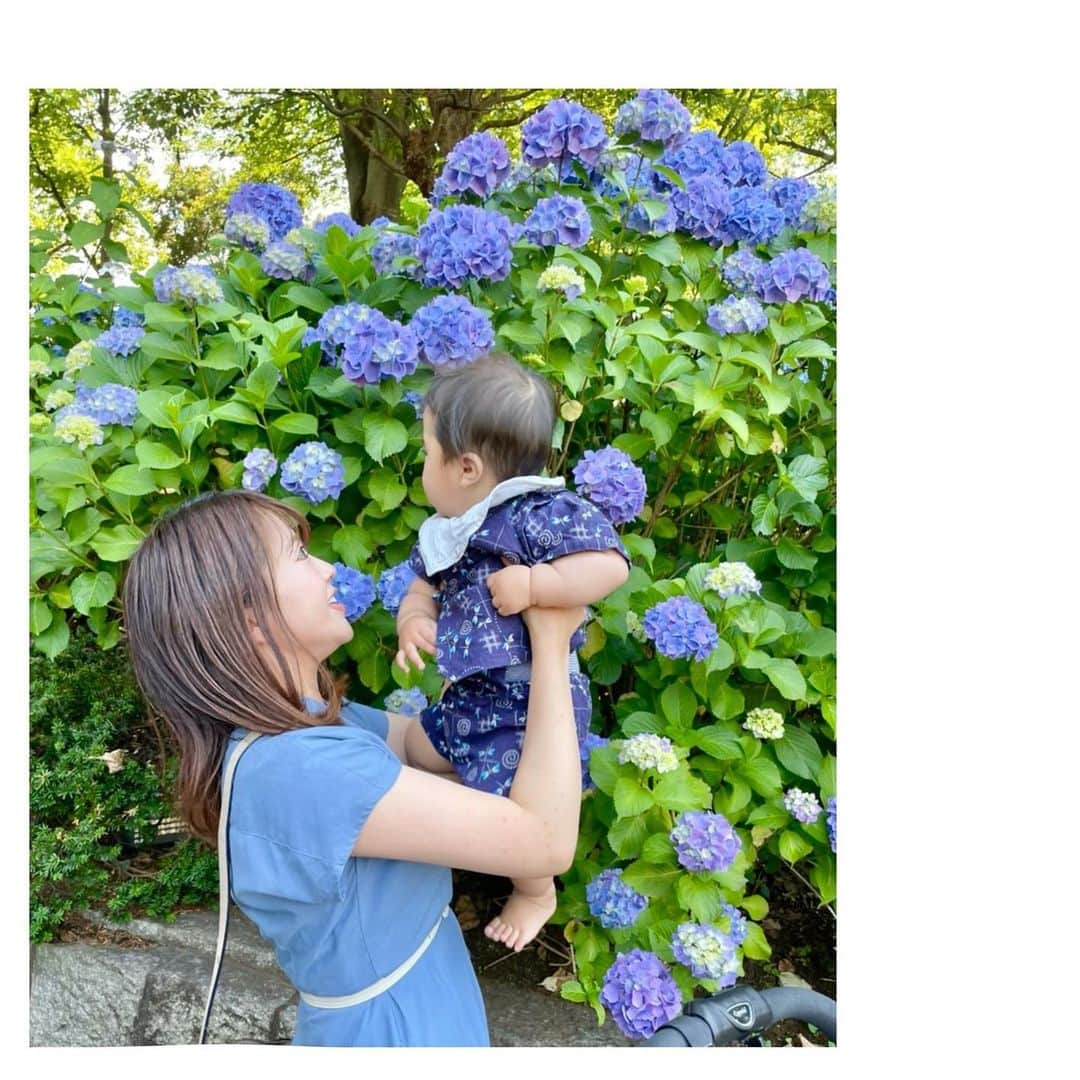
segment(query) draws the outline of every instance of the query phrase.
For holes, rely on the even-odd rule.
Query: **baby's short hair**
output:
[[[554,394],[545,379],[507,354],[489,353],[461,367],[438,369],[423,400],[424,407],[432,411],[436,437],[446,459],[455,460],[467,452],[477,453],[501,480],[514,476],[539,474],[547,464],[554,424]]]

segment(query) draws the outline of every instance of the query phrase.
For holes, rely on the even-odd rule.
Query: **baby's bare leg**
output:
[[[554,912],[556,907],[556,897],[553,877],[521,878],[512,879],[514,890],[501,912],[485,927],[485,933],[490,939],[499,941],[518,952],[536,936]]]

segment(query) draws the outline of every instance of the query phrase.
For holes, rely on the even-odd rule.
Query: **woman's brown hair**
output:
[[[319,715],[308,713],[292,669],[276,643],[287,630],[276,595],[267,540],[268,518],[277,518],[306,543],[311,532],[304,518],[290,507],[263,494],[237,489],[204,493],[163,514],[135,552],[126,571],[122,597],[126,637],[136,679],[153,712],[165,721],[177,744],[180,756],[177,795],[181,816],[194,834],[215,847],[220,805],[220,768],[233,727],[274,734],[309,726],[339,724],[344,678],[335,679],[323,663],[318,668],[318,687],[328,707]],[[269,643],[278,669],[276,673],[257,648],[248,624],[248,612]]]

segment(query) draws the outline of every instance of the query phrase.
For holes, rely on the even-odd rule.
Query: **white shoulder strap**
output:
[[[221,805],[218,830],[219,897],[219,927],[216,951],[198,1043],[206,1043],[210,1015],[225,949],[228,929],[230,891],[228,865],[228,826],[233,778],[238,761],[251,744],[261,737],[261,733],[248,731],[229,758],[224,771],[221,787]]]

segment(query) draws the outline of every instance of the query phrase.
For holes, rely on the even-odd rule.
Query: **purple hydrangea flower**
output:
[[[336,212],[320,218],[313,227],[315,231],[326,234],[331,226],[336,226],[344,231],[349,238],[354,237],[361,228],[348,213]]]
[[[750,293],[755,290],[757,277],[767,265],[765,261],[757,256],[748,248],[740,248],[723,261],[722,275],[725,281],[738,292]]]
[[[815,794],[805,792],[798,788],[792,787],[786,792],[783,798],[784,807],[795,819],[805,824],[811,824],[817,821],[823,810]]]
[[[724,140],[712,131],[702,131],[691,135],[677,147],[666,151],[658,160],[658,164],[662,165],[673,170],[686,182],[697,176],[719,174],[721,158],[725,147]],[[655,182],[658,189],[669,191],[675,190],[677,186],[668,178],[657,172]]]
[[[279,479],[283,488],[292,494],[302,496],[312,503],[317,504],[328,498],[337,498],[344,486],[343,460],[340,454],[320,441],[307,441],[295,447],[282,465]]]
[[[457,290],[469,279],[500,280],[509,274],[511,262],[511,245],[520,235],[522,229],[500,213],[466,205],[456,205],[444,210],[433,210],[418,232],[418,255],[423,268],[424,285]]]
[[[315,270],[303,248],[290,242],[282,240],[271,243],[260,257],[260,266],[263,272],[273,278],[284,280],[296,279],[307,283],[313,279]]]
[[[831,850],[835,853],[837,849],[836,844],[836,796],[830,796],[826,802],[826,824]]]
[[[263,219],[250,213],[240,212],[228,216],[225,221],[224,232],[227,239],[253,252],[261,251],[270,241],[270,227]]]
[[[738,975],[739,962],[736,946],[732,938],[714,926],[688,922],[679,925],[673,934],[671,944],[675,960],[687,967],[694,978],[716,980],[720,989],[734,984]]]
[[[761,299],[767,302],[781,303],[785,301],[793,302],[803,299],[815,301],[823,300],[830,287],[829,273],[821,259],[806,248],[795,248],[783,252],[772,259],[760,270],[755,282],[755,289]]]
[[[720,303],[709,307],[706,320],[708,325],[719,334],[723,336],[741,333],[757,333],[765,329],[768,324],[768,319],[760,303],[755,298],[746,296],[740,297],[732,295],[727,297]]]
[[[674,231],[678,225],[678,218],[674,208],[669,200],[661,198],[657,195],[646,195],[646,197],[658,201],[663,202],[666,208],[663,214],[655,219],[651,219],[644,205],[639,201],[630,206],[626,214],[625,223],[628,228],[647,235],[662,236]]]
[[[722,246],[732,242],[732,237],[724,226],[732,211],[730,192],[723,182],[710,175],[701,175],[688,180],[685,190],[674,190],[671,199],[680,229],[699,239],[706,240],[714,246]]]
[[[572,248],[580,248],[587,242],[592,230],[591,220],[584,203],[578,198],[556,195],[538,200],[526,218],[524,228],[524,239],[540,246],[550,246],[562,244]]]
[[[113,326],[99,335],[93,344],[115,356],[129,356],[138,349],[145,334],[145,329],[140,326],[128,326],[118,325],[114,322]]]
[[[490,197],[510,172],[510,159],[507,147],[499,138],[486,131],[479,131],[465,137],[454,146],[449,153],[443,170],[436,184],[439,198],[469,192],[481,198]]]
[[[622,869],[609,868],[596,875],[586,887],[586,899],[591,912],[606,929],[626,928],[632,925],[647,906],[648,899],[622,881]]]
[[[680,814],[670,834],[680,865],[690,870],[725,871],[732,865],[741,847],[741,841],[728,821],[722,814],[705,811],[687,811]]]
[[[306,331],[301,341],[304,346],[316,341],[321,344],[323,360],[331,365],[340,365],[342,350],[351,332],[363,325],[369,316],[370,309],[357,303],[349,303],[329,308],[320,318],[316,326]]]
[[[805,202],[815,193],[814,185],[802,178],[785,178],[777,179],[768,189],[768,195],[783,213],[785,224],[793,226],[799,222]]]
[[[388,712],[398,713],[405,716],[418,717],[427,706],[428,702],[426,697],[417,686],[407,690],[398,688],[388,694],[384,700],[384,709]]]
[[[335,561],[333,565],[335,571],[332,583],[336,601],[344,605],[346,618],[351,622],[356,622],[368,609],[375,599],[375,588],[371,577],[365,573]]]
[[[617,136],[636,132],[643,141],[664,143],[668,147],[674,147],[684,140],[689,133],[692,121],[691,114],[679,100],[667,91],[660,89],[639,90],[637,97],[620,105],[616,115],[614,127]]]
[[[419,280],[422,270],[418,262],[398,267],[393,266],[397,258],[407,258],[418,259],[419,242],[416,236],[408,232],[386,231],[380,236],[371,249],[371,256],[374,269],[381,275],[399,275]]]
[[[680,1013],[682,1008],[681,994],[678,986],[665,964],[654,953],[639,949],[633,949],[626,953],[619,953],[603,979],[600,1001],[609,1011],[618,1027],[627,1037],[642,1039],[650,1037],[657,1029]]]
[[[784,226],[784,213],[761,187],[735,187],[730,193],[731,211],[724,223],[724,232],[736,240],[754,245],[767,242],[777,236]]]
[[[595,168],[609,140],[601,118],[577,102],[557,97],[526,120],[521,128],[521,155],[523,162],[537,169],[551,163],[557,166],[568,158],[580,160],[587,168]]]
[[[377,583],[377,591],[380,602],[386,610],[392,613],[397,612],[403,599],[417,575],[406,561],[385,570],[381,573]]]
[[[421,360],[433,366],[459,367],[471,362],[489,350],[494,342],[494,333],[488,313],[476,307],[463,297],[455,295],[443,295],[435,298],[416,311],[409,325],[418,338]]]
[[[582,790],[595,790],[596,786],[589,773],[589,766],[590,754],[593,749],[609,745],[609,740],[590,731],[586,735],[581,744],[579,749],[582,765]]]
[[[82,415],[94,418],[100,425],[113,424],[131,427],[137,415],[137,395],[135,389],[116,383],[107,383],[92,389],[77,381],[74,401],[56,412],[54,419],[58,421],[69,415]]]
[[[243,461],[242,487],[247,490],[256,492],[263,491],[278,468],[278,461],[269,449],[262,448],[255,448],[246,455]]]
[[[700,661],[706,659],[718,644],[718,634],[705,608],[697,602],[686,596],[674,596],[653,606],[646,611],[643,618],[643,627],[646,633],[655,643],[658,651],[669,658],[693,658]]]
[[[747,919],[738,909],[728,902],[722,902],[721,907],[722,913],[727,917],[729,925],[728,934],[736,947],[742,944],[747,934]]]
[[[717,172],[729,186],[759,186],[765,183],[767,172],[764,158],[757,148],[745,141],[736,141],[725,146],[719,158]]]
[[[270,183],[244,183],[230,196],[226,208],[226,229],[228,229],[228,218],[235,214],[248,214],[265,222],[269,230],[268,243],[283,239],[289,231],[302,225],[302,215],[299,203],[295,195],[283,187]]]
[[[643,508],[646,495],[645,474],[624,451],[609,446],[596,451],[586,450],[573,470],[573,479],[581,494],[604,512],[613,524],[621,524],[632,520],[638,516]]]
[[[419,348],[416,333],[409,327],[387,317],[377,310],[361,305],[357,305],[361,310],[351,322],[345,334],[341,352],[341,370],[346,377],[359,384],[375,384],[387,378],[398,380],[415,371],[419,360]]]
[[[189,306],[214,304],[223,301],[223,291],[211,268],[200,264],[189,264],[182,268],[167,266],[156,275],[153,282],[155,297],[161,303],[179,302]]]
[[[144,326],[145,322],[144,316],[140,313],[129,309],[121,305],[119,305],[114,309],[112,327],[139,327]]]

